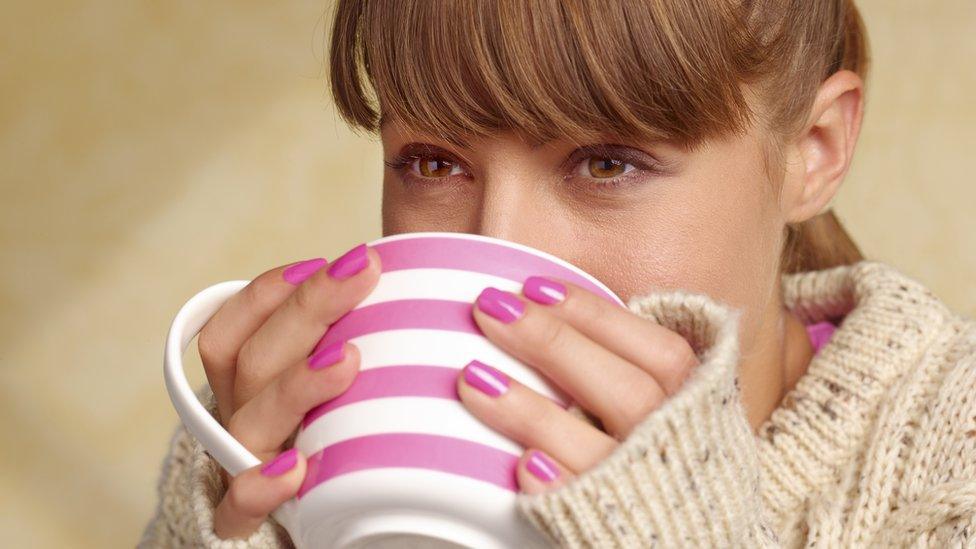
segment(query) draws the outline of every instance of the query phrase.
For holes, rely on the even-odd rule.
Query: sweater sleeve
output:
[[[183,425],[178,425],[170,441],[168,453],[164,459],[157,487],[157,507],[154,515],[145,528],[138,547],[145,548],[196,547],[212,549],[242,549],[253,548],[274,549],[295,547],[287,533],[271,516],[248,538],[220,540],[214,532],[214,509],[223,497],[226,489],[220,474],[221,467]],[[208,385],[204,385],[198,392],[198,396],[212,415],[216,418],[216,401]]]
[[[679,391],[643,419],[606,459],[557,488],[540,494],[518,494],[518,506],[523,515],[551,541],[565,547],[611,547],[694,546],[777,547],[778,539],[765,518],[761,503],[758,449],[741,401],[737,373],[738,351],[737,332],[738,314],[700,295],[676,292],[633,299],[628,305],[633,312],[685,335],[701,362]]]

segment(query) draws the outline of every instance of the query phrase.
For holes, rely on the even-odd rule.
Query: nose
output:
[[[519,243],[540,249],[547,249],[554,232],[551,227],[547,230],[544,211],[546,202],[538,190],[538,186],[541,182],[533,181],[524,174],[510,174],[486,178],[482,189],[481,206],[475,220],[474,233]]]

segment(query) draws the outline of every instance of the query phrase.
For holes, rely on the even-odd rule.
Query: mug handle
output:
[[[261,462],[226,430],[207,410],[193,392],[185,375],[182,357],[189,343],[201,330],[206,323],[228,299],[251,282],[247,280],[235,280],[215,284],[197,293],[182,306],[173,320],[166,339],[164,354],[164,377],[169,396],[182,422],[188,430],[231,475],[235,476]],[[290,533],[294,506],[298,500],[293,498],[274,511],[273,515]]]

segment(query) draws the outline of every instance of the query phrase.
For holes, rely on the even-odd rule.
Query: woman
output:
[[[867,40],[856,8],[846,0],[747,2],[704,0],[647,0],[640,2],[457,2],[348,0],[337,3],[332,37],[331,83],[339,111],[352,126],[381,134],[385,156],[383,234],[436,230],[483,234],[520,242],[561,256],[593,274],[628,302],[628,310],[610,307],[565,281],[531,278],[520,295],[488,290],[477,299],[473,315],[485,335],[562,386],[581,406],[567,412],[489,366],[473,360],[458,376],[458,394],[471,413],[528,448],[518,467],[519,507],[527,519],[555,543],[566,546],[976,545],[976,323],[951,311],[923,286],[887,264],[865,260],[827,207],[848,170],[862,118]],[[360,244],[330,265],[320,258],[268,270],[221,308],[200,334],[199,347],[213,393],[204,392],[214,416],[265,463],[230,480],[182,428],[177,430],[160,482],[160,509],[143,538],[144,545],[288,546],[291,540],[267,515],[299,490],[307,458],[287,445],[304,410],[340,394],[355,378],[359,354],[353,343],[308,357],[322,330],[371,291],[380,269],[377,253]],[[285,425],[271,425],[268,417],[294,417]]]

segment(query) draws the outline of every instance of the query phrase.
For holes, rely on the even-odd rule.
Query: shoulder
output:
[[[945,339],[929,348],[926,357],[933,367],[932,377],[927,386],[917,389],[926,405],[926,414],[933,432],[933,443],[941,439],[941,447],[948,441],[959,446],[958,450],[968,455],[973,479],[976,480],[976,320],[957,315],[948,325]]]
[[[876,471],[887,471],[880,477],[879,484],[898,485],[898,489],[889,495],[892,510],[882,530],[882,539],[887,541],[924,535],[938,546],[949,546],[976,535],[976,404],[976,321],[957,316],[948,336],[928,349],[913,383],[906,384],[899,396],[911,402],[905,407],[892,406],[888,410],[902,410],[902,414],[894,413],[880,419],[891,427],[891,435],[877,441],[872,455]]]

